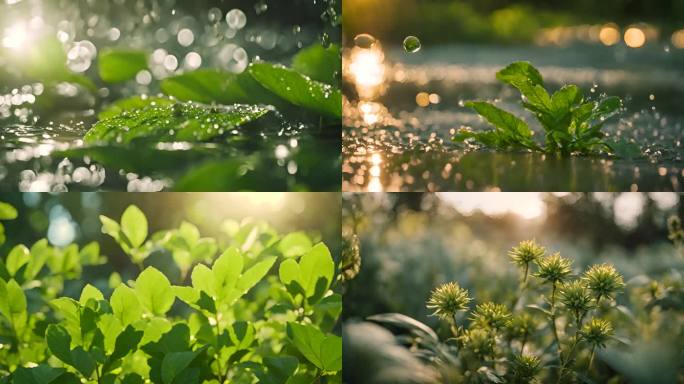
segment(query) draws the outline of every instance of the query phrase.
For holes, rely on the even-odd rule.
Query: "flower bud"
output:
[[[431,314],[442,319],[451,321],[457,312],[467,310],[468,303],[472,300],[468,295],[468,291],[462,288],[456,282],[452,282],[441,285],[433,290],[427,303],[427,308],[435,311]]]

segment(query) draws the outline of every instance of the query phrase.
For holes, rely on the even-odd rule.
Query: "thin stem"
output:
[[[592,345],[590,357],[587,369],[588,374],[590,372],[592,367],[595,354],[595,344],[593,347]]]
[[[218,312],[213,319],[215,319],[216,341],[217,346],[216,351],[214,356],[216,360],[218,367],[218,378],[220,383],[224,383],[227,375],[227,368],[225,374],[223,369],[219,352],[218,343],[219,345],[219,338],[221,333]]]
[[[550,300],[551,312],[550,321],[551,319],[551,326],[554,338],[557,344],[557,348],[559,356],[560,361],[562,362],[562,357],[560,340],[558,334],[555,321],[556,321],[556,309],[555,304],[556,284],[554,281],[552,284],[552,292]]]

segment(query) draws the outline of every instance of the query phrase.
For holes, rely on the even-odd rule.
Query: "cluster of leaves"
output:
[[[457,142],[472,141],[496,150],[520,150],[564,154],[562,155],[579,154],[616,153],[616,148],[607,141],[605,135],[601,130],[606,122],[620,111],[622,103],[618,97],[601,97],[597,100],[586,100],[580,88],[574,85],[566,85],[551,95],[545,90],[543,79],[539,71],[528,62],[515,62],[495,74],[497,79],[516,88],[522,94],[522,105],[536,117],[544,131],[545,141],[542,145],[533,139],[534,132],[526,122],[514,115],[497,107],[491,103],[480,101],[466,102],[466,106],[473,109],[487,120],[495,129],[482,132],[475,132],[468,128],[461,128],[453,138]]]
[[[474,308],[470,307],[471,298],[468,291],[454,281],[435,288],[427,302],[427,307],[449,327],[449,337],[442,341],[430,327],[410,317],[394,313],[371,316],[369,320],[394,328],[399,328],[411,335],[408,341],[414,354],[435,367],[444,382],[487,383],[572,382],[579,379],[589,382],[596,368],[594,362],[597,350],[604,349],[609,341],[619,340],[615,335],[609,315],[616,312],[615,296],[624,288],[623,278],[611,264],[592,265],[580,276],[573,275],[571,261],[557,253],[548,256],[545,249],[532,241],[524,241],[510,251],[511,260],[520,268],[520,288],[514,302],[507,305],[489,301],[479,302]]]
[[[282,113],[301,117],[304,110],[318,118],[335,121],[341,118],[342,108],[341,93],[338,86],[339,68],[339,47],[332,45],[325,49],[318,43],[299,52],[292,60],[292,68],[264,62],[251,63],[247,70],[239,74],[212,69],[204,69],[164,79],[160,84],[161,91],[174,99],[162,97],[134,97],[117,101],[100,115],[101,121],[95,124],[85,137],[87,142],[129,142],[135,139],[153,139],[163,141],[207,141],[233,129],[259,119],[270,111],[263,106],[272,106]],[[147,53],[138,51],[110,50],[103,51],[99,57],[99,75],[105,82],[116,83],[130,80],[140,71],[147,69]],[[204,106],[210,104],[232,106],[220,108]]]
[[[39,241],[29,249],[22,245],[15,247],[0,265],[0,342],[0,383],[112,383],[126,384],[157,383],[340,383],[342,342],[332,331],[342,310],[341,295],[334,292],[337,268],[328,248],[300,231],[282,235],[264,222],[246,220],[240,223],[229,221],[222,226],[227,238],[202,238],[196,226],[185,221],[179,228],[150,234],[146,217],[140,209],[131,205],[118,220],[102,216],[102,231],[114,239],[141,272],[125,283],[116,272],[109,278],[109,287],[84,286],[78,299],[62,295],[64,285],[81,279],[82,267],[105,262],[96,242],[81,249],[72,244],[62,249],[51,247],[46,240]],[[180,273],[164,272],[148,264],[150,255],[160,252],[171,254],[174,266],[163,266]]]

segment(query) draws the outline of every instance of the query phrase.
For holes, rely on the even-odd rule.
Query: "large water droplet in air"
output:
[[[406,52],[413,53],[418,52],[421,48],[421,43],[419,39],[417,37],[413,36],[408,36],[404,39],[403,44],[403,46]]]
[[[355,36],[354,40],[354,44],[358,47],[366,49],[370,49],[376,43],[376,39],[371,35],[366,33],[363,33],[356,36]]]

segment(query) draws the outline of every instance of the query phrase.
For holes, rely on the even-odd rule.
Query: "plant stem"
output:
[[[587,373],[589,373],[590,372],[592,367],[595,354],[595,346],[592,346],[591,351],[590,357],[587,369]]]
[[[557,344],[557,349],[560,361],[562,362],[562,357],[560,340],[558,334],[555,321],[556,321],[556,318],[555,309],[556,311],[555,302],[556,284],[554,281],[552,284],[552,292],[550,301],[551,311],[550,319],[551,321],[551,326],[554,338]]]

